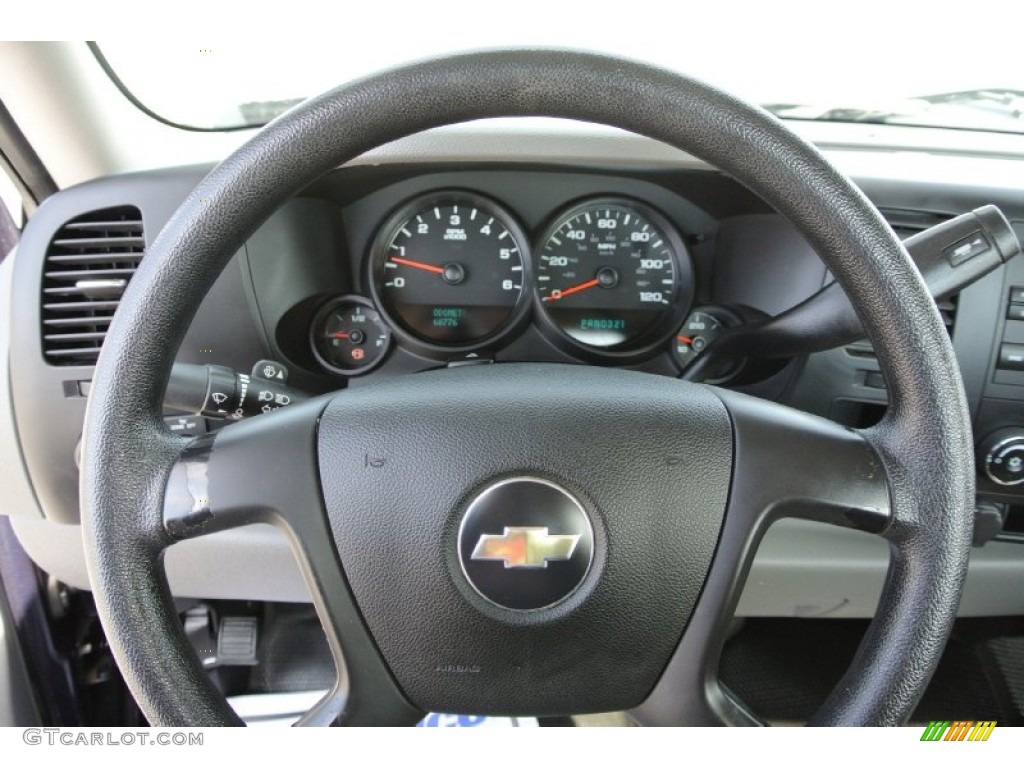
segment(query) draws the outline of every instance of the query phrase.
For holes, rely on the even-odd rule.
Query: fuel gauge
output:
[[[333,372],[351,376],[366,373],[382,361],[390,346],[391,331],[381,316],[368,300],[355,296],[347,296],[330,302],[318,312],[311,330],[311,340],[315,356],[324,367]]]

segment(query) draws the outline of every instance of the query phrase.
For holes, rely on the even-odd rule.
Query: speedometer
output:
[[[678,327],[693,297],[693,268],[680,236],[662,215],[634,201],[621,199],[596,199],[576,206],[556,219],[541,242],[537,263],[537,295],[544,315],[556,332],[579,348],[594,350],[606,356],[628,356],[654,349]]]
[[[392,325],[407,343],[429,352],[460,352],[491,343],[527,312],[530,274],[524,238],[511,216],[491,200],[466,192],[438,192],[412,201],[397,212],[381,230],[373,249],[371,284],[375,299]]]

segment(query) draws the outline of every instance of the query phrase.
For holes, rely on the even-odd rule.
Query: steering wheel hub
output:
[[[431,371],[344,393],[328,403],[319,424],[319,462],[327,513],[352,593],[396,679],[412,701],[426,711],[523,712],[607,711],[635,707],[648,695],[681,635],[709,568],[726,506],[732,462],[731,424],[726,409],[710,389],[662,377],[566,365],[509,364]],[[575,393],[553,408],[551,392]]]

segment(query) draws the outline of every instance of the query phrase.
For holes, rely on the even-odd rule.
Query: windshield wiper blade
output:
[[[780,118],[836,122],[863,123],[1002,131],[1018,133],[1024,131],[1024,91],[998,88],[983,88],[970,90],[940,93],[914,97],[881,107],[816,104],[774,103],[762,105],[765,109]]]
[[[848,106],[829,106],[804,104],[772,103],[762,105],[762,107],[779,118],[816,120],[834,122],[885,123],[892,118],[906,116],[905,112],[900,112]]]
[[[916,99],[933,104],[948,104],[968,106],[1003,108],[1016,118],[1024,118],[1024,90],[1019,90],[1003,88],[986,88],[933,94],[916,97]]]

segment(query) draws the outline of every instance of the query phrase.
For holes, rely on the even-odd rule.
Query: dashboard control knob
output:
[[[999,430],[989,435],[981,444],[979,450],[979,468],[991,481],[1004,486],[1015,486],[1024,484],[1024,427],[1012,427]]]

